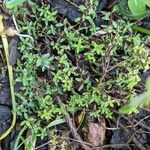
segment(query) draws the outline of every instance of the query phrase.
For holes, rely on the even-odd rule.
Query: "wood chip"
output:
[[[98,123],[95,123],[89,122],[89,127],[88,138],[88,142],[97,147],[98,146],[103,145],[104,143],[106,130],[105,126],[106,128],[106,123],[104,118],[100,118]]]

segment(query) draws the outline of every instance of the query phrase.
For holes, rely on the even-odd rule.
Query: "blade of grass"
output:
[[[150,30],[148,29],[143,28],[136,25],[133,25],[132,28],[137,31],[150,35]]]
[[[53,121],[46,127],[49,128],[50,128],[50,127],[58,125],[66,122],[65,119],[58,119]]]
[[[22,135],[27,128],[27,126],[24,126],[20,131],[17,137],[16,141],[14,145],[14,148],[12,149],[16,150],[20,148],[19,147],[18,145],[20,140],[22,136]]]
[[[13,128],[14,128],[16,121],[16,111],[15,113],[16,108],[15,95],[14,90],[14,86],[13,73],[13,69],[11,65],[9,63],[9,58],[8,43],[7,38],[4,32],[2,31],[4,31],[4,27],[2,19],[4,18],[2,17],[4,16],[0,15],[0,34],[2,41],[4,49],[4,51],[7,63],[8,74],[9,78],[10,88],[12,103],[12,108],[13,112],[12,110],[13,118],[11,124],[11,125],[0,137],[0,141],[9,135]]]

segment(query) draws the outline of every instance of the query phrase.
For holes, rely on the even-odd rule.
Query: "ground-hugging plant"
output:
[[[59,103],[60,101],[64,103],[68,112],[73,113],[84,110],[94,117],[103,116],[107,118],[111,117],[112,113],[111,109],[118,105],[124,100],[128,100],[132,98],[136,95],[136,86],[140,80],[139,71],[149,69],[150,60],[149,56],[149,52],[143,43],[142,38],[136,33],[132,31],[131,24],[125,19],[113,21],[108,25],[100,26],[107,34],[96,37],[91,35],[100,30],[93,24],[92,20],[96,16],[86,13],[83,19],[90,18],[88,23],[88,19],[84,22],[81,18],[76,20],[75,26],[66,19],[61,19],[57,13],[51,9],[50,5],[43,4],[41,1],[39,6],[35,2],[30,3],[29,13],[19,14],[17,17],[23,18],[18,20],[19,27],[22,33],[26,32],[28,34],[34,37],[34,44],[28,39],[21,39],[20,45],[18,49],[23,56],[17,65],[16,72],[16,82],[21,84],[20,92],[16,93],[17,99],[17,113],[23,120],[22,124],[28,127],[35,136],[43,137],[49,134],[48,124],[52,121],[63,117],[63,109]]]

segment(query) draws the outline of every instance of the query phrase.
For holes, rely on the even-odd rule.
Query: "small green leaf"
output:
[[[48,128],[61,124],[66,122],[65,119],[57,119],[53,121],[46,127]]]

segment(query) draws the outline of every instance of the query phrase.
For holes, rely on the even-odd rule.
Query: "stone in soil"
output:
[[[9,128],[10,124],[11,115],[11,111],[9,107],[11,104],[11,100],[9,86],[8,80],[2,75],[0,75],[0,135],[1,135]],[[0,144],[0,145],[2,148],[2,150],[8,150],[10,140],[10,136],[9,136],[3,140]]]
[[[0,105],[11,105],[10,91],[9,88],[8,80],[6,78],[2,77],[0,77]]]
[[[150,17],[145,18],[142,22],[142,26],[147,29],[150,29]]]
[[[124,131],[123,131],[120,129],[116,130],[114,130],[113,133],[111,141],[111,144],[123,144],[127,142],[127,136]],[[121,148],[113,148],[110,150],[128,150],[128,147],[123,147]]]
[[[74,22],[76,18],[81,18],[82,14],[76,6],[70,3],[65,0],[51,0],[50,2],[52,6],[52,8],[58,12],[60,14],[66,17],[71,21]],[[97,11],[101,11],[105,6],[107,3],[107,1],[105,0],[100,0],[99,3],[97,10]],[[99,16],[95,18],[94,21],[97,26],[100,26],[103,22],[100,16]]]
[[[140,73],[140,75],[141,79],[145,81],[150,75],[150,70],[146,71],[144,71]]]
[[[8,124],[8,122],[11,116],[11,112],[9,108],[6,106],[4,106],[0,105],[0,136],[8,127],[9,122]]]
[[[16,63],[18,58],[19,60],[21,56],[17,49],[17,45],[18,45],[19,38],[15,37],[16,38],[12,38],[9,43],[9,47],[10,55],[9,62],[13,67]]]
[[[11,111],[7,106],[0,105],[0,136],[8,129],[10,125]],[[2,141],[0,144],[0,147],[2,147],[2,150],[8,150],[11,148],[9,146],[10,142],[10,138],[12,137],[8,136],[3,140]]]

